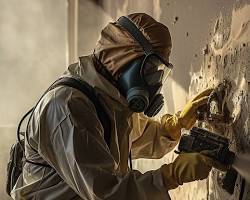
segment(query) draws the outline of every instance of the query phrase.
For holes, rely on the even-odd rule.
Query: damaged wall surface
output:
[[[230,85],[230,89],[224,100],[229,112],[227,114],[228,123],[219,123],[218,120],[210,121],[205,125],[214,132],[225,136],[231,140],[230,149],[239,155],[245,153],[249,153],[250,149],[249,120],[249,95],[248,88],[250,80],[249,74],[250,64],[250,4],[236,6],[232,11],[232,15],[229,17],[222,15],[216,20],[210,42],[206,44],[203,53],[203,61],[200,70],[192,75],[189,90],[189,95],[193,95],[207,87],[214,87],[226,80]],[[221,179],[222,173],[217,170],[213,170],[210,177],[206,182],[207,186],[206,191],[209,199],[250,199],[250,194],[248,194],[249,187],[239,175],[236,182],[233,195],[230,195],[221,189]],[[241,174],[244,176],[247,174]]]

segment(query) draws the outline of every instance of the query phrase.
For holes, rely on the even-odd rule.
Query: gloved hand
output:
[[[230,165],[227,165],[223,164],[218,161],[214,159],[211,159],[212,163],[212,166],[217,169],[221,171],[227,171],[230,167]],[[200,153],[211,158],[218,152],[216,151],[208,150],[204,150],[201,152]]]
[[[174,161],[173,163],[162,165],[161,170],[166,189],[169,190],[173,189],[184,183],[191,182],[197,180],[201,180],[207,178],[211,169],[212,169],[213,160],[210,158],[200,153],[181,153]]]
[[[192,127],[195,123],[197,119],[197,109],[201,106],[207,103],[210,93],[214,90],[210,88],[211,89],[206,89],[206,90],[200,93],[192,99],[187,102],[183,109],[180,113],[179,118],[179,122],[183,128],[187,129],[191,129]]]
[[[197,119],[197,109],[201,106],[205,104],[206,104],[210,94],[213,90],[214,89],[208,89],[200,93],[192,99],[187,102],[182,111],[179,112],[173,115],[167,114],[162,117],[161,122],[161,123],[165,129],[168,135],[168,137],[172,138],[174,140],[178,140],[180,137],[182,128],[189,129],[193,128],[192,127],[195,123]]]

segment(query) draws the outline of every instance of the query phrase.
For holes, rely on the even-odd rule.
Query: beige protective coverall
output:
[[[141,114],[130,112],[126,100],[119,92],[114,85],[97,72],[95,63],[92,56],[81,57],[78,64],[70,65],[64,76],[70,76],[77,77],[89,83],[97,92],[103,107],[108,114],[111,121],[111,144],[109,149],[104,139],[104,131],[98,117],[93,103],[80,91],[70,87],[62,86],[56,88],[47,93],[37,106],[29,124],[28,134],[31,145],[38,150],[39,154],[32,150],[26,142],[25,146],[27,159],[36,162],[49,164],[52,168],[39,166],[28,163],[24,165],[23,172],[19,178],[11,194],[14,199],[64,200],[73,199],[96,200],[106,199],[123,200],[155,200],[170,199],[163,182],[161,170],[150,171],[144,174],[128,168],[128,157],[131,149],[133,159],[140,158],[161,158],[175,147],[178,137],[173,137],[160,122],[154,121]],[[111,22],[103,31],[95,49],[95,56],[107,69],[110,73],[116,79],[125,64],[139,56],[143,55],[143,51],[139,44],[123,29]],[[150,41],[153,47],[168,60],[171,47],[171,39],[167,28],[146,14],[136,14],[129,16],[137,25],[143,33]]]
[[[111,145],[110,150],[104,140],[104,132],[101,124],[97,116],[93,103],[81,92],[73,88],[62,86],[58,87],[47,93],[37,107],[30,123],[29,130],[29,139],[32,146],[38,150],[39,154],[35,153],[26,143],[26,155],[28,159],[34,162],[48,163],[53,168],[43,167],[28,163],[24,166],[23,173],[19,178],[17,183],[11,195],[15,199],[42,199],[46,200],[75,199],[97,200],[101,199],[128,200],[136,200],[153,199],[155,200],[168,199],[168,195],[164,186],[160,170],[155,170],[142,174],[138,171],[134,170],[129,170],[128,163],[129,152],[131,148],[133,159],[140,158],[159,158],[163,156],[172,149],[176,145],[176,141],[171,140],[166,132],[159,122],[148,119],[141,114],[133,113],[128,109],[125,99],[120,95],[119,91],[95,70],[93,63],[90,57],[81,57],[79,64],[70,65],[65,75],[79,77],[93,86],[98,93],[105,109],[112,121]]]

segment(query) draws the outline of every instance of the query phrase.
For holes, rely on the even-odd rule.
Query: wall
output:
[[[41,94],[56,77],[64,71],[66,64],[66,45],[67,17],[67,1],[55,0],[26,0],[22,1],[16,0],[0,0],[0,55],[0,90],[1,94],[0,103],[0,144],[1,148],[0,155],[0,169],[1,173],[0,182],[0,192],[1,200],[9,199],[5,193],[5,181],[7,160],[9,155],[9,151],[11,144],[16,140],[16,127],[18,122],[24,113],[33,106]]]
[[[237,156],[250,152],[249,117],[249,90],[250,48],[250,3],[246,4],[236,4],[234,10],[233,8],[230,18],[225,15],[220,15],[216,22],[205,52],[203,56],[203,61],[201,65],[200,70],[192,75],[189,89],[191,95],[200,91],[207,87],[213,87],[226,80],[229,84],[231,88],[224,100],[225,104],[229,110],[227,117],[229,120],[227,124],[217,121],[208,121],[205,125],[212,131],[230,138],[230,149],[235,152],[236,152]],[[207,187],[206,192],[209,199],[249,199],[249,185],[245,183],[241,176],[238,177],[233,195],[230,195],[221,188],[221,177],[224,174],[217,170],[213,170],[208,180],[206,180]],[[242,166],[247,168],[250,166]],[[245,176],[247,174],[241,174]]]

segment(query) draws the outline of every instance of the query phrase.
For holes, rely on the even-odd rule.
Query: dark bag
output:
[[[37,165],[47,167],[51,167],[48,165],[40,163],[36,163],[26,159],[24,152],[24,138],[20,139],[22,134],[23,138],[25,133],[27,136],[27,127],[25,132],[20,132],[21,126],[26,117],[30,115],[28,122],[29,123],[34,110],[36,107],[35,105],[31,110],[24,115],[19,124],[17,130],[17,142],[11,147],[10,154],[10,158],[7,167],[7,176],[6,191],[8,196],[16,183],[18,178],[22,172],[23,165],[27,162]],[[54,82],[46,91],[39,100],[36,105],[39,103],[39,102],[47,92],[59,86],[68,86],[79,90],[87,96],[93,103],[96,109],[98,117],[104,129],[104,138],[108,146],[110,147],[110,141],[111,133],[110,135],[111,126],[109,117],[103,108],[94,90],[88,83],[81,80],[69,77],[63,77]],[[29,140],[27,140],[30,147],[36,152],[38,151],[30,145]]]
[[[12,145],[10,152],[10,157],[9,161],[7,165],[7,176],[6,191],[9,195],[17,180],[19,176],[22,172],[23,162],[24,164],[23,157],[23,152],[22,147],[24,140],[21,140],[21,143],[18,142]]]

